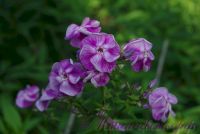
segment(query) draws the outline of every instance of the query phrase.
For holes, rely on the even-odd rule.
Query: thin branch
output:
[[[169,45],[169,40],[167,39],[165,39],[162,46],[161,54],[160,55],[158,64],[157,69],[156,75],[157,83],[157,87],[159,85],[161,76],[162,74],[163,69],[165,60],[167,53]]]
[[[70,114],[67,125],[66,125],[64,134],[70,134],[71,130],[73,127],[74,122],[75,120],[76,114],[72,111]],[[78,95],[77,98],[80,98],[82,95],[82,93]]]

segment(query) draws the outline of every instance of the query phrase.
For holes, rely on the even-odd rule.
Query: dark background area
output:
[[[0,0],[0,133],[5,134],[21,134],[25,133],[32,134],[55,134],[63,133],[67,122],[71,107],[68,103],[60,102],[53,102],[48,111],[43,113],[38,112],[35,108],[25,109],[20,109],[15,106],[15,99],[17,92],[27,84],[36,84],[44,88],[48,81],[48,74],[53,63],[62,59],[69,58],[75,59],[76,49],[71,47],[68,41],[64,41],[65,32],[68,25],[72,23],[80,24],[86,16],[101,21],[102,31],[114,34],[117,41],[121,46],[133,38],[143,37],[150,41],[154,46],[152,50],[156,57],[151,70],[147,73],[135,73],[131,71],[130,66],[123,70],[126,78],[116,77],[116,81],[124,82],[128,81],[132,82],[139,81],[144,85],[155,77],[159,57],[164,40],[169,40],[169,46],[162,74],[160,85],[168,88],[170,92],[176,95],[179,101],[173,108],[176,113],[176,118],[169,118],[167,125],[173,125],[180,123],[184,123],[188,124],[192,122],[199,124],[200,120],[200,47],[200,0],[117,0],[22,0]],[[124,114],[112,113],[112,117],[120,120],[125,123],[135,119],[151,120],[151,115],[150,111],[140,110],[138,112],[136,107],[129,107],[125,109],[127,116],[121,116]],[[72,131],[74,133],[96,133],[97,123],[96,118],[85,118],[83,115],[78,116]],[[85,106],[91,109],[96,105],[91,103],[99,102],[99,90],[89,85],[85,90],[82,98]],[[153,133],[174,133],[183,134],[188,132],[188,129],[179,128],[170,130],[157,130],[151,132]],[[116,87],[121,85],[116,82],[109,85],[110,89],[114,85]],[[191,133],[200,133],[198,128],[194,130],[190,130]],[[117,106],[113,104],[112,112]],[[136,130],[132,133],[142,133]],[[116,98],[116,103],[121,104],[119,103]],[[146,133],[152,133],[147,131]]]

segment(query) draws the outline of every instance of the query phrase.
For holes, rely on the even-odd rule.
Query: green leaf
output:
[[[22,124],[21,119],[19,114],[15,108],[10,101],[10,97],[6,94],[2,94],[0,97],[0,101],[1,111],[3,115],[3,118],[5,122],[12,131],[17,134],[21,134],[22,132],[21,133]]]
[[[40,119],[38,118],[34,118],[30,119],[30,118],[26,120],[24,124],[24,128],[25,132],[27,132],[34,128],[35,126],[36,128],[36,126],[40,121]]]
[[[8,133],[2,120],[0,120],[0,134],[2,131],[3,134],[7,134]]]
[[[43,127],[39,127],[40,134],[49,134],[49,132]]]

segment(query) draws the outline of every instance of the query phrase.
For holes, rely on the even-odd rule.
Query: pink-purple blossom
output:
[[[148,71],[150,69],[152,60],[154,60],[154,56],[152,52],[151,53],[152,44],[150,42],[143,38],[139,38],[139,39],[132,40],[128,43],[127,43],[123,49],[124,50],[124,54],[125,58],[131,61],[132,69],[137,72],[142,71],[140,70]]]
[[[108,84],[109,80],[110,80],[109,75],[108,73],[103,73],[92,70],[93,71],[87,71],[86,73],[86,77],[84,78],[84,82],[88,82],[86,81],[90,80],[92,84],[96,87],[100,87],[105,86]]]
[[[16,98],[16,105],[21,108],[24,108],[32,106],[35,103],[36,108],[40,111],[45,111],[48,107],[52,100],[56,100],[62,97],[71,96],[77,96],[83,91],[85,83],[89,81],[96,87],[106,86],[109,82],[112,71],[116,68],[117,61],[120,56],[120,47],[112,34],[107,34],[101,32],[100,22],[96,20],[91,20],[90,18],[86,17],[80,26],[76,24],[70,24],[66,31],[65,38],[66,39],[70,40],[70,44],[74,47],[80,48],[79,49],[76,54],[77,60],[80,62],[74,62],[70,59],[62,60],[53,64],[51,71],[49,75],[49,81],[48,85],[42,92],[39,98],[39,89],[36,85],[28,86],[24,89],[19,91]],[[170,113],[173,117],[175,114],[172,109],[172,105],[176,104],[178,102],[177,98],[173,94],[169,93],[165,87],[160,87],[153,90],[157,83],[157,80],[152,80],[149,84],[146,91],[139,97],[142,103],[145,98],[149,102],[143,106],[152,110],[153,119],[157,121],[166,121]],[[147,71],[150,69],[152,61],[154,60],[154,55],[151,51],[152,45],[150,42],[143,38],[132,40],[124,46],[123,51],[123,57],[131,62],[132,69],[136,72],[142,71]],[[126,130],[125,126],[110,118],[107,118],[104,112],[102,111],[98,114],[102,119],[106,119],[106,125],[117,130],[122,131]],[[141,87],[137,85],[133,85],[138,92]]]
[[[100,72],[111,73],[116,66],[116,61],[120,56],[120,48],[116,41],[115,40],[113,35],[107,34],[94,34],[87,37],[82,41],[83,45],[83,47],[81,48],[79,56],[80,56],[80,60],[84,67],[89,70],[96,70]]]
[[[99,33],[101,31],[100,22],[96,20],[92,20],[88,17],[86,17],[83,21],[81,25],[79,27],[77,24],[73,24],[69,25],[66,31],[65,39],[66,39],[70,40],[70,44],[74,47],[80,48],[82,47],[82,43],[81,41],[87,36],[94,33]]]
[[[148,97],[149,107],[150,107],[152,111],[152,115],[154,119],[158,121],[160,120],[164,122],[165,121],[166,121],[170,113],[173,116],[175,116],[175,114],[172,109],[172,104],[176,104],[178,102],[176,96],[172,95],[174,94],[169,93],[167,89],[164,87],[160,87],[153,90],[153,91]]]
[[[39,88],[35,85],[27,85],[26,88],[19,91],[16,98],[16,105],[21,108],[26,108],[32,106],[34,102],[38,99],[39,95]]]
[[[49,88],[54,89],[52,90],[57,90],[62,93],[69,96],[75,96],[79,94],[83,89],[83,78],[84,70],[81,64],[77,62],[78,63],[72,63],[74,62],[70,59],[67,59],[63,60],[54,64],[51,71],[49,78]]]
[[[42,93],[41,97],[37,100],[35,106],[36,104],[36,106],[39,111],[43,111],[47,109],[49,105],[52,100],[57,99],[65,95],[57,90],[54,90],[48,87],[46,89],[42,91]]]

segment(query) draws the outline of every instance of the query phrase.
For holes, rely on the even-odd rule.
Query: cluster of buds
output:
[[[100,22],[96,20],[92,20],[88,17],[83,20],[82,25],[73,24],[69,25],[66,31],[65,39],[70,41],[70,46],[77,48],[77,62],[74,62],[70,59],[65,59],[60,61],[53,64],[51,71],[49,75],[49,82],[44,90],[42,90],[41,95],[39,89],[36,85],[28,86],[24,89],[19,92],[16,99],[16,103],[18,107],[23,108],[29,107],[35,104],[36,108],[40,111],[45,111],[48,107],[51,101],[58,99],[62,97],[75,96],[79,95],[83,91],[85,83],[91,83],[96,88],[100,87],[105,86],[109,83],[110,79],[110,74],[116,69],[117,61],[121,57],[125,57],[125,61],[130,61],[133,71],[137,72],[144,71],[146,72],[150,70],[151,64],[154,59],[154,55],[151,51],[152,45],[150,42],[143,38],[134,39],[129,42],[121,49],[119,45],[112,34],[108,34],[101,31]],[[157,88],[153,91],[148,93],[149,94],[147,98],[149,107],[152,109],[153,117],[156,120],[161,120],[165,121],[169,113],[173,113],[170,105],[178,103],[176,97],[169,93],[166,88]]]

